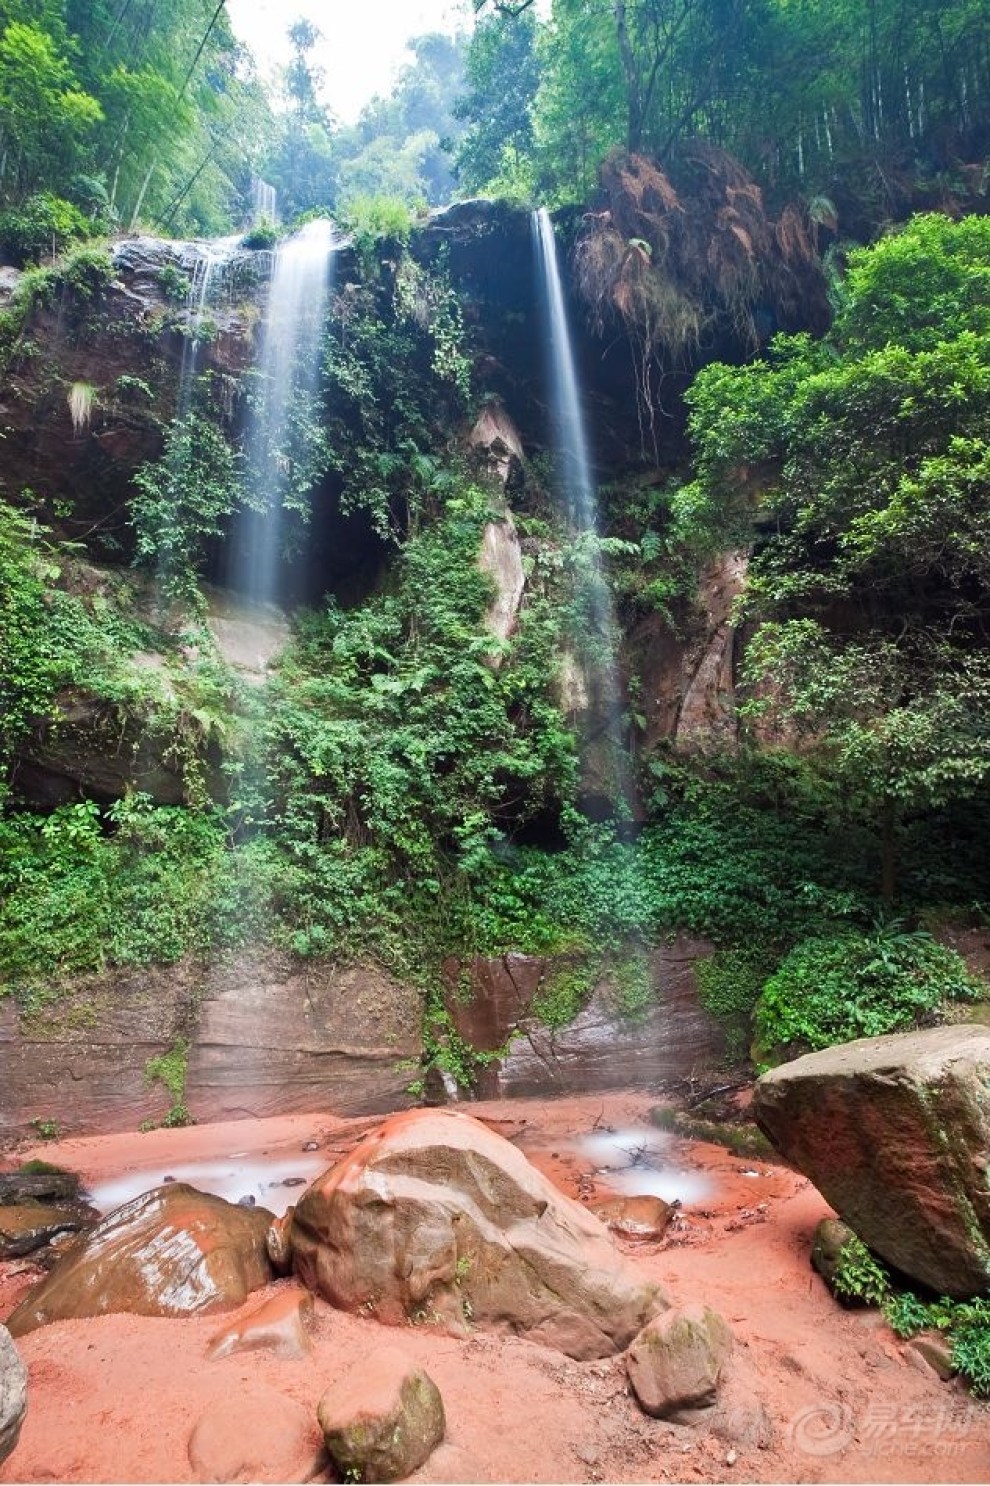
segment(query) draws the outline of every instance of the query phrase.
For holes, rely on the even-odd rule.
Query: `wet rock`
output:
[[[5,1326],[0,1325],[0,1464],[10,1455],[16,1447],[27,1406],[27,1370]]]
[[[295,1271],[307,1285],[344,1310],[367,1310],[388,1324],[424,1318],[458,1332],[471,1325],[520,1334],[582,1360],[617,1353],[665,1303],[654,1285],[645,1284],[617,1253],[603,1225],[578,1204],[560,1194],[512,1144],[467,1115],[447,1110],[418,1110],[392,1117],[304,1193],[295,1211],[291,1238]]]
[[[92,1226],[96,1219],[95,1215],[89,1217],[87,1209],[59,1207],[38,1203],[0,1207],[0,1259],[19,1257],[49,1245],[57,1236],[68,1233],[72,1235]]]
[[[0,1205],[16,1205],[34,1202],[51,1202],[60,1203],[73,1202],[79,1198],[81,1183],[78,1174],[52,1169],[48,1170],[22,1170],[0,1175]]]
[[[830,1290],[834,1291],[834,1280],[844,1247],[856,1237],[851,1228],[840,1220],[832,1218],[821,1219],[815,1230],[811,1254],[811,1264],[821,1276]]]
[[[273,1215],[263,1209],[243,1209],[178,1182],[145,1193],[110,1214],[74,1244],[50,1275],[24,1299],[7,1321],[12,1334],[17,1337],[53,1321],[120,1312],[151,1316],[181,1316],[229,1310],[243,1303],[249,1293],[270,1281],[272,1273],[265,1248],[265,1235]]]
[[[463,960],[449,956],[442,964],[445,1007],[459,1036],[478,1051],[494,1051],[501,1048],[528,1012],[552,962],[541,956],[508,953],[500,956],[476,956]]]
[[[325,1465],[325,1453],[318,1425],[309,1411],[294,1400],[265,1385],[240,1383],[230,1394],[213,1400],[198,1418],[189,1439],[188,1456],[196,1481],[227,1482],[292,1483],[310,1481]]]
[[[308,1332],[313,1322],[314,1304],[312,1294],[294,1286],[270,1297],[235,1323],[217,1332],[208,1342],[207,1355],[216,1361],[237,1352],[264,1350],[284,1360],[300,1360],[312,1352]]]
[[[283,1216],[274,1218],[266,1233],[266,1249],[271,1263],[277,1274],[282,1275],[289,1273],[292,1266],[291,1243],[291,1229],[295,1208],[291,1205]]]
[[[614,1198],[590,1204],[590,1210],[613,1231],[624,1237],[656,1241],[662,1238],[675,1212],[675,1206],[656,1196],[648,1195]]]
[[[478,565],[482,572],[491,579],[495,589],[495,595],[485,615],[485,627],[496,640],[506,641],[514,630],[522,601],[525,581],[519,536],[511,515],[507,512],[500,520],[488,522],[483,530]],[[492,656],[492,663],[497,666],[501,660],[501,653]]]
[[[379,1350],[330,1388],[320,1400],[317,1412],[328,1452],[341,1478],[373,1482],[389,1482],[408,1476],[425,1462],[443,1439],[446,1427],[443,1402],[439,1390],[426,1372],[412,1364],[400,1353],[387,1348]]]
[[[693,1306],[667,1312],[651,1321],[636,1338],[627,1352],[626,1363],[633,1392],[644,1411],[655,1417],[672,1417],[681,1411],[704,1407],[714,1402],[723,1367],[732,1347],[732,1333],[724,1319],[709,1307]]]
[[[753,1112],[759,1126],[786,1158],[809,1178],[866,1245],[894,1267],[937,1292],[959,1299],[985,1293],[990,1283],[990,1187],[986,1181],[990,1149],[990,1027],[957,1025],[852,1042],[794,1060],[762,1076],[754,1091]]]

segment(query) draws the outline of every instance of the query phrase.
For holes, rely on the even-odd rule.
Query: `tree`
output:
[[[3,138],[2,175],[13,184],[14,193],[20,195],[41,183],[48,171],[68,174],[81,163],[83,151],[95,125],[103,116],[98,100],[80,89],[67,57],[60,54],[52,37],[37,27],[12,20],[0,36],[0,122]]]
[[[743,668],[755,695],[748,711],[778,725],[777,736],[814,754],[847,788],[849,802],[873,815],[883,842],[883,896],[894,897],[897,837],[906,816],[975,795],[990,778],[990,347],[990,219],[971,217],[958,223],[934,215],[917,218],[903,231],[852,255],[834,328],[819,345],[804,337],[778,338],[770,359],[745,368],[713,366],[700,373],[689,395],[697,477],[674,500],[683,535],[702,546],[749,543],[756,547],[743,612],[753,631]]]
[[[466,59],[467,92],[456,101],[454,112],[466,127],[455,160],[458,177],[469,191],[483,190],[531,154],[534,140],[532,110],[543,71],[536,51],[537,23],[533,14],[527,14],[514,21],[501,15],[486,17],[477,25]]]

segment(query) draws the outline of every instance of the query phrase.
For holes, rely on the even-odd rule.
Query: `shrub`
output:
[[[68,201],[47,192],[42,192],[30,197],[19,206],[0,213],[0,245],[16,266],[39,262],[44,255],[56,256],[74,242],[82,241],[92,236],[92,225],[78,208]]]
[[[959,955],[937,943],[924,931],[906,932],[897,921],[864,934],[850,931],[828,937],[810,938],[795,946],[765,986],[755,1009],[757,1056],[763,1058],[791,1049],[818,1049],[862,1037],[873,1037],[943,1021],[949,1001],[981,999],[988,988],[970,974]]]

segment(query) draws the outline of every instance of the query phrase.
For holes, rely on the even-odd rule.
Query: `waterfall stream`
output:
[[[533,213],[533,235],[546,312],[553,433],[559,497],[575,538],[577,599],[585,618],[584,631],[576,637],[578,654],[574,657],[585,683],[574,688],[581,699],[571,705],[583,714],[586,776],[591,771],[602,781],[610,774],[609,789],[590,793],[607,793],[618,812],[631,813],[633,793],[628,757],[623,744],[623,694],[617,660],[617,626],[611,594],[602,563],[598,505],[553,226],[548,210],[541,208]]]
[[[246,445],[249,508],[245,510],[234,534],[231,585],[243,598],[258,604],[271,604],[279,598],[279,571],[284,511],[306,483],[307,438],[312,437],[313,420],[310,416],[319,387],[321,345],[325,311],[330,290],[335,242],[334,225],[324,218],[310,222],[276,249],[257,372],[257,383],[248,418]]]

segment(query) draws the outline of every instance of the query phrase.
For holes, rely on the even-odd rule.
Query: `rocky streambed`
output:
[[[470,1113],[557,1193],[615,1223],[607,1249],[633,1306],[659,1290],[675,1312],[716,1311],[731,1338],[717,1357],[718,1385],[712,1398],[655,1418],[637,1395],[626,1335],[614,1337],[615,1349],[560,1345],[562,1337],[512,1335],[487,1329],[480,1292],[471,1287],[484,1266],[457,1264],[441,1289],[448,1300],[469,1299],[457,1327],[400,1298],[399,1315],[380,1302],[345,1311],[291,1276],[268,1279],[231,1309],[181,1318],[112,1313],[51,1322],[24,1333],[16,1343],[29,1371],[29,1406],[18,1445],[0,1469],[0,1481],[333,1480],[320,1428],[370,1392],[384,1409],[418,1374],[426,1374],[443,1407],[442,1438],[427,1398],[418,1426],[431,1448],[409,1478],[418,1481],[663,1481],[984,1480],[990,1440],[987,1412],[954,1382],[943,1382],[911,1346],[898,1342],[874,1312],[840,1310],[808,1263],[815,1226],[831,1210],[806,1179],[781,1166],[657,1132],[647,1094],[616,1093],[473,1105]],[[339,1166],[380,1121],[301,1116],[71,1141],[35,1152],[80,1172],[90,1193],[113,1197],[111,1182],[138,1182],[241,1161],[245,1186],[255,1178],[255,1213],[272,1190],[298,1198],[313,1170]],[[41,1276],[30,1254],[0,1264],[0,1315],[8,1315]],[[443,1270],[443,1234],[424,1237],[436,1273]],[[620,1191],[632,1174],[639,1192]],[[665,1212],[662,1195],[680,1204]]]

